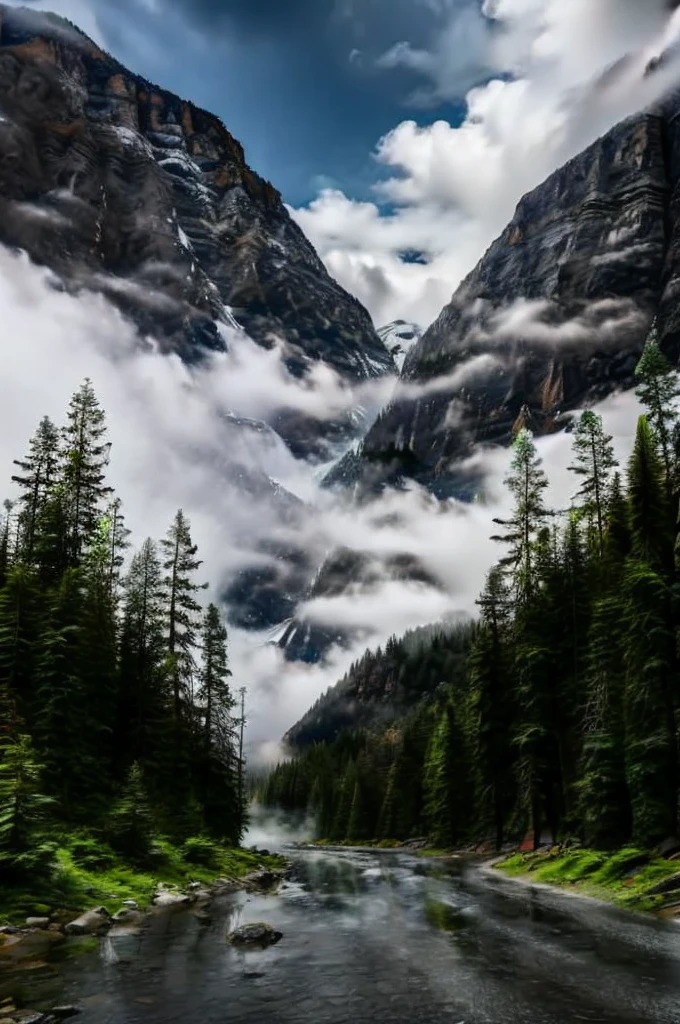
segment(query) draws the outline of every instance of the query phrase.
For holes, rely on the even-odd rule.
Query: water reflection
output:
[[[674,924],[638,918],[548,891],[524,889],[456,862],[437,864],[390,851],[299,851],[293,878],[276,897],[238,894],[216,900],[207,911],[186,910],[152,916],[140,934],[113,933],[103,944],[73,960],[64,949],[61,964],[51,963],[12,983],[14,992],[32,1006],[76,1002],[83,1007],[82,1024],[168,1024],[198,1020],[203,1024],[345,1024],[368,1021],[389,1024],[560,1024],[574,1020],[616,1024],[678,1024],[680,999],[680,932]],[[283,941],[268,950],[233,949],[225,939],[234,927],[263,920],[284,933]]]

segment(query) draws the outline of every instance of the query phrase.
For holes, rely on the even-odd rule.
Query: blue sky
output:
[[[293,206],[308,202],[325,185],[340,187],[358,197],[369,195],[372,182],[382,173],[370,155],[379,139],[406,116],[426,125],[439,118],[458,123],[465,110],[460,99],[423,95],[424,74],[395,60],[382,67],[379,59],[401,42],[418,51],[429,51],[454,10],[470,7],[478,14],[482,0],[147,0],[55,0],[51,5],[41,0],[40,5],[68,14],[82,24],[78,9],[87,7],[96,19],[100,37],[124,64],[220,115],[245,148],[249,163],[277,186]],[[461,99],[469,85],[485,74],[476,63],[470,69],[467,45],[462,55]]]
[[[670,20],[669,0],[410,0],[23,0],[23,4],[68,16],[132,70],[218,114],[244,146],[249,164],[277,187],[333,276],[366,305],[378,326],[400,317],[427,326],[511,218],[520,197],[623,116],[650,102],[658,85],[643,78],[647,61],[680,35],[680,11]],[[633,72],[605,93],[596,86],[604,70],[631,53]],[[409,252],[424,256],[414,263]]]

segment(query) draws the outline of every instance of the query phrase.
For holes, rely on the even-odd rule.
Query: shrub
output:
[[[72,840],[70,844],[70,850],[73,861],[80,867],[89,871],[100,871],[107,870],[115,864],[115,855],[112,849],[107,845],[98,841],[92,837],[79,837]]]
[[[191,837],[185,841],[182,847],[182,854],[187,863],[211,869],[217,869],[219,866],[219,849],[215,844],[205,837]]]

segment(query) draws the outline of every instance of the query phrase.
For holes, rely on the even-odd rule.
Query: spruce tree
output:
[[[139,552],[134,555],[125,581],[122,624],[120,634],[119,665],[119,705],[116,748],[119,754],[117,762],[127,768],[134,762],[142,763],[149,777],[154,778],[154,761],[157,765],[160,751],[167,741],[168,728],[172,718],[172,705],[166,664],[165,625],[165,600],[162,569],[155,543],[147,537]]]
[[[477,715],[476,734],[479,772],[482,792],[480,802],[483,807],[489,806],[493,823],[496,849],[500,849],[503,843],[505,823],[513,801],[515,752],[512,743],[512,736],[516,715],[511,684],[511,615],[510,596],[502,568],[497,566],[488,573],[485,588],[478,602],[482,620],[471,650],[468,664]],[[482,810],[482,818],[487,818],[486,812]]]
[[[105,415],[98,402],[91,381],[87,378],[72,397],[67,414],[67,425],[62,431],[62,449],[64,492],[68,523],[67,546],[69,564],[75,566],[79,563],[88,540],[94,533],[105,507],[105,503],[112,491],[105,483],[105,470],[108,465],[111,445],[106,441],[106,428]]]
[[[500,564],[512,571],[513,584],[519,604],[529,599],[535,587],[534,558],[538,533],[549,514],[544,505],[543,495],[548,483],[531,434],[527,429],[521,429],[514,442],[514,455],[511,465],[511,470],[505,482],[514,500],[513,517],[508,520],[494,519],[495,523],[508,529],[508,533],[492,538],[509,546],[509,551]]]
[[[672,492],[674,483],[673,476],[673,425],[678,415],[677,402],[680,395],[680,389],[676,369],[672,367],[662,352],[659,343],[657,330],[655,325],[650,334],[635,372],[639,382],[636,394],[647,411],[649,420],[659,447],[668,495]]]
[[[20,472],[11,478],[20,487],[20,496],[18,500],[20,547],[22,559],[30,563],[34,560],[36,549],[36,536],[46,503],[59,481],[59,431],[48,417],[43,417],[29,445],[29,451],[23,460],[14,460],[14,464],[19,468]]]
[[[203,562],[196,557],[197,547],[192,541],[189,522],[180,508],[167,534],[161,542],[164,556],[166,611],[167,646],[170,676],[172,680],[175,718],[178,723],[182,714],[182,702],[193,698],[191,690],[195,664],[195,652],[198,646],[197,635],[201,607],[195,595],[207,586],[194,583],[194,575]]]
[[[35,700],[34,683],[36,643],[39,637],[42,602],[35,571],[21,562],[9,569],[4,587],[0,588],[0,686],[4,686],[17,707],[20,717],[29,724],[32,720]]]
[[[575,460],[569,469],[582,478],[582,485],[576,497],[580,502],[579,506],[584,516],[593,520],[596,528],[599,554],[603,553],[607,494],[609,490],[612,472],[617,465],[612,444],[612,437],[604,432],[602,417],[591,411],[586,411],[581,416],[575,433],[573,445]]]
[[[3,748],[0,760],[0,874],[3,879],[47,873],[54,850],[45,843],[46,815],[51,802],[41,789],[41,767],[36,758],[30,736],[24,734]]]
[[[235,704],[229,686],[230,671],[228,666],[227,643],[227,632],[217,606],[211,603],[204,616],[202,630],[202,667],[196,700],[203,718],[203,741],[200,762],[201,798],[206,826],[212,833],[238,841],[241,835],[242,811],[240,804],[238,760],[233,715]]]

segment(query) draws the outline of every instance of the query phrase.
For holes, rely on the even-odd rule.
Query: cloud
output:
[[[46,414],[61,423],[71,393],[86,375],[91,376],[107,416],[113,447],[109,479],[123,500],[134,542],[163,535],[177,506],[186,509],[204,563],[202,577],[213,584],[206,598],[216,598],[239,567],[267,557],[260,548],[263,538],[302,543],[318,565],[327,553],[344,546],[367,553],[378,568],[396,556],[412,556],[436,582],[433,586],[374,573],[369,585],[336,597],[308,601],[302,610],[311,620],[364,629],[362,638],[348,650],[333,649],[327,664],[319,666],[289,664],[267,635],[231,630],[231,658],[235,684],[248,685],[248,746],[253,750],[278,740],[326,688],[336,682],[368,644],[384,643],[389,635],[457,611],[472,613],[486,571],[500,552],[491,539],[494,516],[508,516],[508,496],[502,484],[511,456],[508,451],[478,452],[474,460],[485,477],[484,499],[470,505],[438,501],[415,484],[404,491],[388,491],[374,502],[359,506],[320,488],[316,468],[293,458],[277,435],[256,419],[245,423],[238,414],[240,393],[253,391],[248,400],[261,409],[272,399],[267,388],[257,395],[252,380],[267,374],[279,385],[282,379],[261,359],[262,349],[246,346],[239,352],[240,368],[223,356],[201,367],[189,367],[152,344],[142,345],[134,329],[102,295],[84,291],[77,297],[55,287],[52,277],[23,257],[0,247],[0,308],[7,343],[0,350],[0,407],[3,411],[0,439],[0,477],[8,486],[15,458],[21,457],[40,417]],[[562,435],[538,441],[553,480],[553,502],[565,508],[577,485],[566,469],[570,459],[571,437]],[[625,394],[605,402],[606,423],[624,457],[632,444],[635,402]],[[270,478],[290,493],[283,503],[257,487]]]
[[[426,126],[406,119],[379,140],[374,157],[385,178],[376,188],[375,202],[356,201],[339,190],[324,190],[309,205],[291,211],[320,252],[332,274],[367,305],[378,325],[400,317],[427,324],[435,317],[460,282],[510,220],[519,198],[623,117],[653,102],[677,80],[678,59],[670,60],[657,74],[645,75],[650,61],[672,45],[680,30],[680,14],[669,21],[664,0],[652,0],[642,6],[634,0],[497,0],[485,3],[485,14],[496,20],[486,33],[486,59],[494,71],[489,80],[468,92],[461,124],[440,120]],[[402,47],[383,60],[383,66],[407,62],[422,76],[433,95],[460,98],[455,80],[447,85],[448,69],[461,66],[461,47],[444,36],[429,55]],[[402,253],[416,249],[428,257],[425,264],[403,262]],[[450,25],[457,26],[463,16],[459,8],[450,10]]]

